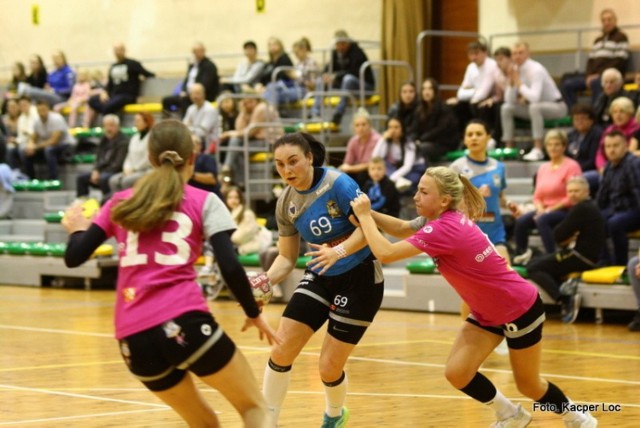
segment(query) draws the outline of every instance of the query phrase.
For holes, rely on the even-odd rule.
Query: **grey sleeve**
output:
[[[203,228],[207,239],[218,232],[236,229],[236,225],[231,216],[230,212],[218,196],[213,193],[209,193],[207,197],[204,205],[202,214],[203,218]]]
[[[410,221],[410,226],[412,230],[417,231],[421,228],[427,223],[427,219],[424,217],[419,216],[414,219]]]

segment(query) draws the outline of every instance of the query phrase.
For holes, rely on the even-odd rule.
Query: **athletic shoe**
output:
[[[335,112],[332,117],[332,118],[331,122],[335,124],[336,126],[340,126],[342,120],[343,114],[338,112]]]
[[[506,339],[503,339],[496,347],[494,350],[495,353],[501,356],[505,356],[509,354],[509,350]]]
[[[562,322],[568,324],[572,323],[576,320],[580,308],[581,298],[581,294],[576,294],[569,297],[569,299],[565,306],[565,310],[562,318]]]
[[[527,264],[531,259],[533,254],[531,249],[527,248],[525,252],[519,255],[518,255],[513,258],[513,264],[517,265],[521,265],[523,266]]]
[[[628,325],[628,327],[629,331],[638,332],[640,331],[640,311],[638,311],[631,322]]]
[[[541,149],[534,147],[530,152],[522,157],[523,160],[528,161],[540,161],[544,160],[544,153]]]
[[[559,290],[561,295],[568,296],[572,296],[576,294],[577,292],[580,279],[579,277],[574,277],[576,278],[571,278],[567,280],[562,283]]]
[[[492,428],[523,428],[529,425],[531,421],[532,417],[529,413],[522,408],[521,404],[518,404],[517,409],[515,414],[510,417],[500,420],[491,425]]]
[[[320,428],[341,428],[345,427],[350,415],[349,410],[343,406],[341,415],[336,417],[330,417],[325,413],[323,417],[323,422]]]
[[[565,421],[565,427],[570,428],[596,428],[598,424],[597,420],[587,411],[584,415],[586,416],[586,420],[579,420]]]

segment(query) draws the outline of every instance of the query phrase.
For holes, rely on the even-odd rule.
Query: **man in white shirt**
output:
[[[258,57],[257,45],[252,41],[248,41],[244,43],[243,48],[246,60],[239,63],[232,77],[224,77],[220,79],[224,89],[237,93],[243,92],[243,87],[253,87],[258,81],[265,64]]]
[[[74,138],[69,134],[67,124],[61,114],[55,112],[51,112],[49,104],[44,101],[39,101],[37,104],[38,117],[34,124],[34,132],[30,140],[21,152],[22,161],[25,169],[25,173],[31,178],[35,178],[34,159],[39,155],[44,155],[48,168],[48,179],[53,180],[58,179],[58,162],[64,153],[71,145],[75,144]]]
[[[218,138],[218,131],[219,127],[218,112],[210,103],[206,101],[205,90],[203,85],[199,83],[194,83],[189,90],[189,95],[192,103],[187,109],[183,122],[190,130],[194,134],[200,138],[206,151],[210,142]]]
[[[470,62],[466,69],[462,83],[457,92],[457,96],[448,99],[446,104],[455,105],[454,109],[462,132],[469,121],[474,118],[479,118],[487,122],[491,129],[495,131],[494,120],[490,118],[498,115],[488,110],[494,110],[498,108],[492,104],[487,107],[482,107],[481,103],[494,95],[496,91],[496,77],[499,72],[498,67],[495,60],[489,57],[487,47],[484,43],[476,41],[469,43],[467,50],[467,55]]]
[[[515,44],[512,50],[512,56],[513,64],[508,73],[508,82],[505,95],[505,101],[501,108],[501,120],[503,131],[503,140],[507,147],[514,147],[514,130],[516,117],[530,120],[534,145],[532,150],[522,158],[529,161],[538,161],[544,159],[543,145],[544,131],[544,120],[561,118],[567,115],[567,107],[557,86],[548,72],[542,64],[529,58],[529,48],[527,43],[520,42]]]

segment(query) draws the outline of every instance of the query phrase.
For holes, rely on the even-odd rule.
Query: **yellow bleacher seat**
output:
[[[262,152],[260,153],[256,153],[250,156],[250,162],[261,163],[259,162],[264,162],[268,160],[271,160],[273,157],[272,153],[266,152]]]
[[[109,256],[113,255],[114,250],[112,245],[108,244],[102,244],[94,251],[93,256],[96,257],[105,256]]]
[[[608,266],[610,267],[605,267],[591,270],[583,272],[581,278],[583,282],[591,284],[612,284],[617,283],[625,269],[625,266]]]
[[[129,114],[133,114],[145,112],[150,113],[162,113],[162,103],[145,103],[143,104],[129,104],[124,107],[123,111]]]

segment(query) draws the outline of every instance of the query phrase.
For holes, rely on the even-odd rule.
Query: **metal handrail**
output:
[[[438,30],[426,30],[421,32],[420,32],[416,39],[416,79],[417,77],[416,85],[421,85],[423,77],[422,73],[423,62],[422,45],[423,40],[427,37],[453,37],[474,38],[482,41],[486,43],[486,39],[478,33],[458,31]]]
[[[359,70],[359,83],[360,87],[359,90],[361,107],[365,105],[365,78],[364,76],[367,68],[377,66],[385,67],[383,66],[400,67],[406,69],[408,72],[408,80],[413,81],[413,70],[411,66],[408,62],[399,60],[374,60],[372,61],[365,61],[361,66]]]
[[[584,28],[562,29],[558,29],[536,30],[516,32],[500,33],[493,34],[489,36],[489,46],[493,47],[493,39],[501,37],[516,37],[536,35],[561,34],[566,33],[576,33],[576,43],[575,64],[576,70],[580,70],[583,51],[582,41],[584,33],[597,32],[602,32],[602,27],[582,27]],[[626,25],[619,25],[618,28],[623,29],[640,29],[640,24],[630,24]]]
[[[295,71],[297,67],[293,66],[278,66],[272,71],[271,76],[271,83],[275,83],[277,80],[277,75],[282,71]]]
[[[355,105],[356,99],[354,95],[350,91],[344,90],[340,90],[336,89],[334,90],[330,90],[310,91],[306,93],[303,99],[303,121],[308,123],[307,114],[307,101],[317,95],[321,96],[323,98],[323,102],[320,103],[320,113],[321,117],[324,117],[324,98],[334,96],[348,96],[353,106]]]

